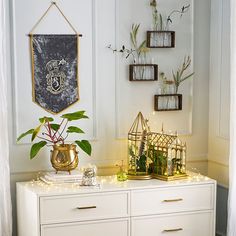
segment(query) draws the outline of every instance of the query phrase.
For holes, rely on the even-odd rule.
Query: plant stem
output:
[[[68,136],[68,132],[67,135],[62,139],[66,140]]]
[[[49,130],[46,124],[44,124],[44,126],[46,129],[49,134]]]
[[[49,122],[49,120],[47,123],[49,131],[49,136],[54,143],[54,138],[52,137],[51,126]]]
[[[45,124],[44,126],[48,133],[43,133],[46,135],[51,139],[51,142],[54,142],[54,140],[52,136],[50,134],[50,130],[48,126],[48,125]]]
[[[49,134],[45,133],[42,134],[47,136],[51,139],[52,138]]]
[[[57,131],[56,130],[53,136],[53,139],[55,137],[58,132],[59,134],[59,131],[65,119],[63,118],[61,122]],[[59,137],[60,137],[60,136],[59,135]]]
[[[58,138],[59,141],[60,139],[63,143],[64,145],[64,140],[65,140],[62,136],[62,135],[64,131],[67,126],[68,122],[68,121],[67,119],[66,123],[63,128],[61,134],[58,130],[59,135],[60,134]]]
[[[36,136],[40,139],[42,139],[48,142],[50,142],[54,144],[56,143],[53,141],[40,136]]]

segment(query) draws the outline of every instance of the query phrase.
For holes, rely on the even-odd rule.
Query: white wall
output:
[[[130,48],[130,40],[129,33],[132,23],[141,23],[140,34],[144,39],[146,34],[146,30],[150,29],[152,20],[150,16],[151,10],[149,6],[149,0],[138,1],[134,0],[106,1],[94,1],[73,0],[65,1],[60,0],[58,3],[73,24],[84,36],[80,41],[80,102],[68,109],[70,110],[85,109],[91,119],[81,124],[86,133],[83,137],[92,140],[94,152],[90,161],[81,153],[81,163],[92,162],[99,166],[114,165],[117,160],[126,159],[127,153],[126,137],[129,129],[137,113],[141,110],[148,119],[152,130],[160,130],[163,121],[166,129],[189,135],[192,135],[192,101],[194,101],[192,94],[192,80],[186,81],[179,91],[183,94],[183,111],[153,113],[153,99],[158,89],[157,82],[136,83],[128,81],[128,65],[131,61],[126,60],[120,55],[116,55],[106,48],[109,43],[118,48],[123,44]],[[50,168],[48,150],[44,150],[39,157],[32,161],[28,159],[29,141],[21,141],[22,145],[15,145],[14,141],[19,134],[32,127],[36,127],[38,116],[49,115],[32,101],[31,94],[31,73],[29,43],[26,35],[48,5],[48,1],[12,0],[13,22],[13,35],[14,71],[12,83],[14,96],[13,103],[13,124],[14,124],[11,150],[13,163],[11,167],[13,172],[44,170]],[[193,4],[191,0],[160,1],[160,11],[169,13],[174,9],[180,9],[184,4],[191,3],[191,9],[181,17],[174,15],[171,28],[176,30],[176,47],[172,49],[151,50],[150,56],[159,66],[160,71],[165,71],[170,78],[172,69],[176,70],[182,63],[184,56],[189,55],[193,58]],[[35,33],[70,33],[71,31],[54,8],[53,8],[35,31]],[[29,13],[26,13],[22,16],[25,6],[33,10]],[[189,149],[189,156],[198,155]],[[24,166],[20,165],[23,160]],[[80,9],[74,11],[71,9]],[[133,7],[135,4],[135,12]]]
[[[99,166],[100,174],[114,173],[116,161],[127,158],[127,148],[125,139],[117,139],[117,120],[123,129],[132,121],[135,109],[130,108],[133,114],[127,112],[122,114],[123,119],[118,121],[117,110],[117,105],[122,106],[117,101],[117,88],[121,89],[117,74],[117,58],[106,47],[107,43],[117,44],[117,5],[118,0],[92,0],[88,1],[76,0],[57,1],[62,7],[67,15],[71,16],[76,29],[83,23],[82,32],[84,36],[81,41],[81,59],[88,57],[90,64],[84,65],[81,72],[86,79],[86,67],[89,71],[88,80],[82,81],[81,94],[87,102],[81,102],[71,109],[87,109],[91,118],[90,123],[84,125],[88,133],[88,138],[92,138],[93,152],[92,158],[81,156],[81,165],[90,162]],[[13,204],[15,204],[15,194],[14,186],[15,182],[32,178],[38,171],[50,169],[50,166],[47,149],[35,160],[29,161],[28,154],[30,146],[26,144],[16,145],[15,140],[17,133],[31,125],[31,117],[44,113],[35,105],[31,105],[30,86],[30,71],[27,71],[27,66],[30,62],[27,52],[27,34],[37,18],[48,5],[50,1],[46,0],[29,1],[25,0],[12,0],[17,7],[14,12],[10,11],[10,15],[18,26],[22,26],[21,30],[14,28],[11,34],[21,38],[16,51],[12,51],[11,43],[11,55],[14,59],[14,52],[17,56],[15,63],[19,71],[21,66],[25,69],[25,74],[20,75],[12,66],[9,70],[12,74],[9,84],[9,95],[10,151],[12,182],[12,192]],[[183,111],[185,122],[183,126],[190,127],[191,134],[180,137],[187,142],[188,152],[188,165],[189,169],[196,167],[202,173],[207,174],[208,130],[208,92],[210,33],[210,0],[195,0],[192,5],[194,14],[193,31],[193,56],[195,76],[193,82],[193,97],[189,97],[193,102],[193,106]],[[139,97],[138,103],[142,104],[141,110],[151,106],[154,89],[149,85],[142,85],[132,84],[133,88],[139,86],[140,91],[144,90],[145,96]],[[79,5],[81,1],[89,10],[88,14],[77,14],[78,5],[71,10],[69,3]],[[139,19],[146,22],[147,13],[140,18],[140,8],[135,9],[130,5],[130,14]],[[161,116],[165,120],[175,116],[171,112]],[[180,57],[176,56],[172,60],[176,65],[181,63]],[[149,0],[142,0],[144,4],[148,5]],[[178,122],[173,119],[174,129]],[[123,95],[127,100],[128,90]],[[24,95],[18,94],[21,90],[25,91]],[[191,53],[191,41],[190,45],[187,52]],[[146,101],[142,98],[146,96],[150,96]],[[15,106],[16,99],[20,106]],[[183,51],[180,55],[184,55],[187,51]],[[125,20],[120,15],[119,20]],[[120,122],[124,120],[125,126]],[[22,12],[17,11],[22,8]]]
[[[191,10],[174,26],[177,30],[177,45],[175,49],[154,51],[151,56],[160,66],[160,70],[170,71],[178,67],[182,62],[183,55],[191,55],[194,49],[193,68],[195,74],[193,82],[193,97],[192,94],[192,82],[186,83],[181,90],[186,95],[183,99],[188,102],[182,112],[174,112],[156,113],[153,117],[153,97],[158,86],[153,82],[144,84],[132,83],[127,80],[127,63],[120,56],[116,56],[105,47],[109,44],[118,45],[121,41],[127,44],[123,31],[129,34],[131,22],[137,22],[143,11],[143,29],[147,29],[151,21],[148,0],[140,1],[133,13],[134,2],[107,0],[98,1],[92,0],[86,2],[74,0],[66,1],[62,0],[58,2],[75,26],[85,35],[81,40],[80,89],[81,101],[69,110],[84,109],[88,112],[90,119],[87,123],[82,123],[82,127],[86,130],[86,138],[92,140],[94,152],[91,160],[84,156],[81,157],[81,163],[93,162],[99,166],[113,166],[117,160],[126,159],[126,153],[127,147],[124,138],[136,114],[140,109],[149,118],[151,127],[155,130],[160,130],[163,120],[167,130],[177,130],[186,134],[183,138],[188,144],[188,161],[205,161],[207,154],[207,139],[208,87],[209,18],[209,1],[196,1],[191,5],[197,20],[193,24]],[[12,0],[12,23],[13,27],[12,34],[14,40],[11,48],[13,57],[12,78],[8,83],[12,93],[9,97],[12,119],[10,128],[11,132],[11,169],[13,173],[43,170],[50,168],[48,157],[48,150],[43,151],[39,157],[32,161],[28,159],[29,146],[27,141],[19,145],[14,144],[16,137],[23,131],[35,126],[37,117],[46,114],[43,110],[31,101],[31,76],[27,34],[36,20],[48,6],[49,1]],[[56,13],[52,12],[41,24],[37,32],[47,33],[51,31],[50,25],[54,18],[62,26],[58,29],[53,28],[53,32],[68,30],[67,26],[60,21]],[[178,2],[169,1],[169,5],[164,1],[169,10],[183,5],[186,1]],[[28,13],[22,14],[26,6],[32,10]],[[130,17],[123,17],[124,9],[127,11],[125,15]],[[80,8],[80,12],[70,10]]]
[[[209,131],[208,172],[209,175],[217,180],[220,185],[228,187],[228,166],[229,144],[229,115],[230,101],[229,103],[230,95],[230,74],[230,62],[229,64],[230,56],[230,0],[212,0],[211,9],[211,34],[210,81],[209,121]]]

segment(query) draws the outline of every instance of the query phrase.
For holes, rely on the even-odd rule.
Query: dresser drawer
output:
[[[121,219],[119,220],[108,220],[100,221],[92,222],[94,221],[88,222],[75,223],[65,224],[61,224],[45,225],[41,227],[41,236],[106,236],[104,235],[111,236],[109,235],[116,236],[129,236],[129,219]]]
[[[57,223],[64,222],[70,222],[86,220],[102,219],[120,217],[124,217],[128,216],[129,212],[129,196],[128,192],[118,192],[114,193],[107,193],[79,195],[71,195],[55,197],[40,197],[40,216],[41,224]]]
[[[132,236],[144,236],[148,235],[163,236],[169,236],[173,235],[184,236],[214,236],[213,226],[214,224],[213,216],[213,211],[208,211],[210,212],[176,214],[147,217],[134,217],[131,223],[131,228]]]
[[[131,196],[131,215],[136,216],[141,215],[156,214],[169,213],[189,211],[200,210],[204,210],[213,209],[214,205],[214,184],[208,184],[206,185],[191,186],[175,187],[163,188],[148,190],[144,190],[132,191]]]

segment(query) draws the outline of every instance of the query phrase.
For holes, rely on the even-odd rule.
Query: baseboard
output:
[[[216,236],[226,236],[226,234],[218,231],[216,232]]]
[[[227,188],[229,184],[229,169],[227,165],[224,165],[220,163],[213,161],[209,160],[208,163],[208,176],[216,180],[218,184]]]

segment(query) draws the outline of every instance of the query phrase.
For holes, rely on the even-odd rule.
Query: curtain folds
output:
[[[6,66],[6,43],[5,36],[6,38],[5,18],[6,20],[5,13],[5,0],[0,0],[0,236],[12,236],[12,211],[11,207],[10,186],[10,181],[9,158],[9,153],[8,136],[7,113],[7,87]]]
[[[231,16],[230,15],[231,21],[231,29],[230,34],[231,44],[230,42],[231,49],[230,62],[231,60],[230,70],[231,74],[230,75],[230,146],[229,169],[229,188],[228,211],[228,223],[227,236],[236,236],[236,0],[230,0]]]

